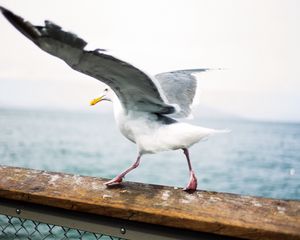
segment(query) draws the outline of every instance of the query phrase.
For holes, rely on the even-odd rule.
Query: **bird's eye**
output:
[[[107,88],[103,91],[107,92],[108,90],[108,88]]]

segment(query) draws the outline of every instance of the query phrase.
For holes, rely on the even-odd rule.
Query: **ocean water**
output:
[[[122,136],[115,125],[112,113],[86,112],[45,111],[37,110],[16,110],[0,109],[0,164],[14,166],[64,172],[83,175],[111,178],[129,166],[136,159],[136,149],[135,145]],[[197,144],[190,148],[191,161],[197,175],[199,189],[286,199],[300,199],[300,124],[255,122],[237,119],[232,120],[208,119],[193,120],[194,123],[207,127],[232,129],[232,133],[219,135]],[[187,163],[181,150],[148,155],[144,155],[140,167],[127,176],[126,180],[148,183],[184,187],[189,179]]]

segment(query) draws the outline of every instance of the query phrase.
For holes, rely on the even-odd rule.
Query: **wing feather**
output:
[[[196,69],[180,70],[169,72],[161,73],[154,76],[159,82],[165,96],[170,104],[175,104],[180,107],[180,111],[171,116],[178,118],[187,117],[191,114],[191,106],[196,93],[197,85],[197,80],[193,73],[202,72],[210,70],[206,68]]]
[[[62,30],[61,27],[49,21],[45,21],[45,26],[35,26],[1,6],[0,9],[3,14],[11,24],[43,50],[65,61],[69,66],[78,71],[100,80],[110,86],[114,91],[125,109],[130,110],[152,112],[162,114],[170,114],[175,112],[174,106],[168,104],[165,100],[163,95],[160,91],[160,88],[153,82],[151,78],[139,69],[100,50],[89,51],[83,50],[87,43],[76,35]]]

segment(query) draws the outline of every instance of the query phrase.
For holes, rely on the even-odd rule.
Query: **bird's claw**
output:
[[[118,185],[122,182],[123,178],[118,176],[114,178],[109,181],[105,182],[104,185],[109,186],[111,186]]]
[[[197,179],[193,171],[191,171],[189,183],[188,184],[183,190],[189,193],[192,193],[196,191],[197,187]]]

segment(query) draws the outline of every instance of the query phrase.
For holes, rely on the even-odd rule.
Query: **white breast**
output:
[[[141,154],[148,153],[154,153],[162,151],[172,150],[186,148],[207,137],[216,130],[204,128],[185,123],[181,123],[165,124],[161,121],[157,121],[157,117],[151,113],[131,111],[126,113],[119,102],[114,102],[114,111],[116,122],[122,134],[131,141],[137,144],[138,150]]]
[[[162,151],[173,150],[187,148],[201,140],[206,138],[215,130],[200,127],[185,123],[176,123],[168,125],[163,125],[159,128],[151,132],[151,134],[143,135],[139,136],[138,141],[139,148],[141,152],[148,153],[154,153]]]

